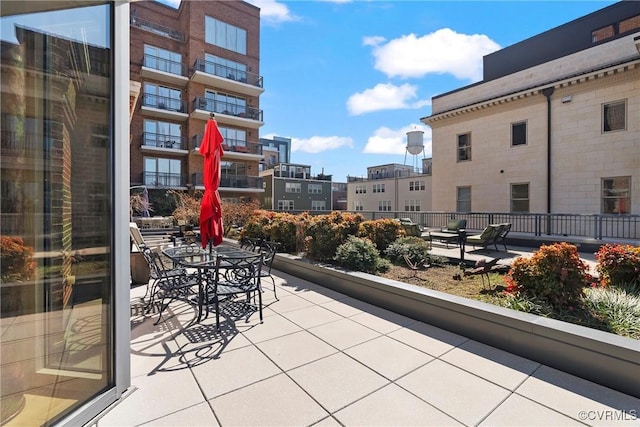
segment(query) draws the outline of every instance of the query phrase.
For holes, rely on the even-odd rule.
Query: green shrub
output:
[[[530,259],[519,258],[514,261],[506,279],[508,293],[543,299],[555,307],[562,308],[567,308],[580,304],[584,288],[590,285],[593,279],[588,273],[588,266],[580,258],[576,246],[566,243],[559,243],[550,245],[543,245]]]
[[[261,238],[269,240],[269,237],[267,229],[276,214],[270,211],[262,210],[255,210],[252,216],[248,218],[243,227],[240,238]]]
[[[412,262],[428,261],[430,246],[428,242],[418,237],[412,236],[407,237],[401,237],[394,241],[384,252],[391,262],[398,265],[405,265],[404,255],[408,256]]]
[[[357,236],[360,237],[367,238],[375,244],[378,250],[382,253],[387,249],[390,244],[403,234],[403,226],[396,220],[384,218],[386,219],[371,220],[365,221],[360,224]]]
[[[360,214],[354,214],[343,212],[335,211],[329,214],[312,217],[309,226],[306,231],[306,236],[305,240],[307,256],[311,259],[322,261],[331,261],[336,253],[338,246],[347,241],[348,237],[356,235],[360,224],[364,221],[364,217]]]
[[[334,260],[340,266],[356,271],[360,271],[373,274],[388,270],[390,263],[381,257],[373,242],[365,238],[350,236],[345,243],[339,245],[335,253]]]
[[[597,264],[597,270],[599,274],[601,284],[606,286],[627,283],[640,283],[640,247],[628,245],[614,245],[608,244],[602,246],[596,254]]]

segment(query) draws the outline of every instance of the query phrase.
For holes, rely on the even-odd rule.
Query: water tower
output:
[[[406,166],[407,152],[413,156],[413,166],[414,171],[421,167],[418,162],[419,161],[417,156],[422,152],[423,154],[423,159],[425,156],[424,149],[423,136],[424,132],[420,130],[414,130],[407,132],[407,142],[405,156],[405,164]]]

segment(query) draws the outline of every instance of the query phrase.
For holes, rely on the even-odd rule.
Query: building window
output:
[[[385,184],[373,184],[373,193],[380,193],[385,192]]]
[[[415,181],[409,181],[409,191],[424,191],[425,189],[425,181],[421,181],[417,180]]]
[[[355,200],[354,203],[354,210],[357,211],[361,211],[363,210],[363,206],[361,201],[357,200]]]
[[[529,183],[522,183],[520,184],[511,184],[511,212],[522,212],[526,213],[530,211],[529,208]]]
[[[640,28],[640,14],[622,21],[620,21],[619,26],[619,33],[622,34]]]
[[[247,81],[247,65],[224,58],[209,54],[205,54],[205,73],[211,74],[246,83]]]
[[[520,122],[516,123],[511,123],[511,146],[527,145],[527,126],[526,122]]]
[[[355,193],[358,194],[365,194],[366,192],[366,186],[364,185],[357,185],[355,188]]]
[[[144,66],[177,75],[182,75],[182,56],[181,54],[149,45],[144,45]]]
[[[224,139],[224,144],[233,147],[242,147],[246,148],[247,146],[246,130],[240,129],[229,128],[221,126],[219,128],[222,135]]]
[[[296,183],[288,182],[286,183],[285,184],[285,192],[288,193],[301,193],[301,183]]]
[[[614,177],[612,178],[604,178],[602,181],[602,213],[607,214],[629,214],[631,205],[631,177]]]
[[[420,211],[421,209],[421,201],[419,200],[405,200],[405,211]]]
[[[379,201],[378,211],[391,211],[391,201],[389,200],[381,200],[383,201]]]
[[[247,37],[247,31],[209,16],[205,16],[205,41],[210,44],[218,46],[241,54],[246,55]]]
[[[612,25],[608,25],[608,26],[592,31],[592,43],[594,43],[613,37],[615,34],[614,26]]]
[[[603,116],[602,121],[603,125],[602,132],[608,132],[622,130],[626,130],[626,100],[622,100],[605,104],[604,103],[602,112]]]
[[[467,133],[463,134],[457,136],[457,162],[467,161],[471,160],[471,133]]]
[[[207,101],[207,108],[212,108],[214,112],[228,115],[241,116],[241,117],[246,116],[247,110],[247,103],[245,98],[228,94],[221,92],[217,92],[209,90],[205,90],[205,98]]]
[[[311,203],[311,210],[314,211],[322,211],[326,210],[326,203],[324,200],[320,201],[316,200],[312,200]]]
[[[281,211],[290,211],[294,210],[294,201],[292,200],[278,200],[278,205],[277,209]]]
[[[322,194],[322,184],[308,184],[308,194]]]
[[[152,120],[144,120],[144,131],[142,144],[145,146],[166,148],[181,149],[182,132],[180,124],[171,123],[162,121]]]
[[[145,83],[144,88],[144,94],[143,105],[165,110],[176,111],[182,111],[182,95],[181,90],[149,83]]]
[[[167,187],[178,187],[182,185],[181,172],[181,161],[177,159],[173,159],[149,157],[144,157],[144,177],[143,181],[144,185]]]
[[[456,212],[471,212],[471,186],[466,186],[464,187],[457,187]]]

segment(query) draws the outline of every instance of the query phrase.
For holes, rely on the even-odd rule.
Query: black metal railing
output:
[[[188,149],[187,140],[185,137],[170,135],[153,133],[147,132],[142,133],[142,145],[148,147],[152,147],[173,149],[186,150]]]
[[[186,76],[187,72],[187,65],[183,63],[174,61],[148,54],[145,54],[143,60],[143,66],[157,70],[181,76]]]
[[[146,172],[143,172],[142,175],[143,181],[142,179],[143,184],[152,187],[186,187],[186,175],[182,174],[174,173]]]
[[[168,27],[134,16],[130,16],[130,25],[137,28],[147,31],[182,42],[184,43],[185,39],[184,33]]]
[[[467,219],[467,229],[474,230],[483,230],[488,224],[505,223],[512,223],[511,232],[517,232],[531,234],[535,236],[572,236],[597,239],[628,239],[635,240],[640,239],[640,215],[580,214],[513,213],[503,213],[497,212],[481,213],[449,212],[415,212],[397,211],[393,212],[373,211],[356,211],[368,219],[391,218],[410,218],[415,222],[425,227],[442,227],[451,219]]]
[[[256,154],[252,146],[257,145],[256,143],[251,143],[244,140],[225,138],[223,145],[223,149],[226,151],[235,152],[239,152],[252,154]],[[202,141],[202,135],[195,135],[192,137],[192,141],[191,145],[194,149],[198,149]],[[261,155],[261,152],[256,153]]]
[[[195,60],[194,70],[243,83],[258,87],[263,87],[263,77],[253,73],[227,66],[219,64],[199,58]]]
[[[163,96],[152,94],[143,94],[143,98],[142,102],[143,106],[153,107],[159,109],[178,112],[186,113],[186,102],[180,99]]]
[[[224,174],[221,178],[220,185],[221,188],[232,188],[255,189],[263,189],[263,178],[254,176],[238,175],[229,176]],[[191,184],[195,186],[204,186],[203,173],[194,173],[192,176]]]
[[[233,116],[251,119],[252,120],[263,121],[263,111],[257,108],[220,101],[201,97],[195,97],[193,104],[193,110],[198,109],[219,114],[223,114]]]
[[[40,157],[44,154],[43,137],[33,132],[25,132],[21,133],[11,130],[2,130],[0,134],[0,144],[1,154],[6,156],[10,155],[17,156],[19,155],[27,157]]]
[[[360,182],[372,180],[385,179],[428,176],[431,175],[431,167],[421,169],[407,170],[388,171],[377,174],[373,173],[366,177],[347,176],[347,182]]]

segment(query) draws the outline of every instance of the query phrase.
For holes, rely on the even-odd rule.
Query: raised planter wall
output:
[[[564,322],[504,308],[364,273],[345,271],[287,254],[277,254],[273,268],[355,298],[478,341],[636,397],[640,398],[640,341]]]

